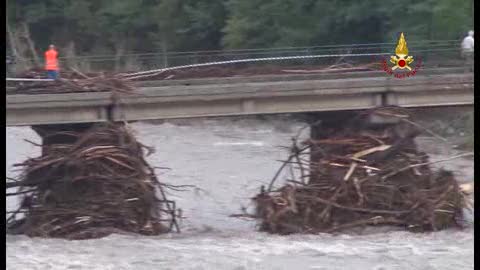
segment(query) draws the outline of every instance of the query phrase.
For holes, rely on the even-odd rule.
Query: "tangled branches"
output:
[[[62,77],[55,81],[15,82],[7,82],[7,94],[43,94],[66,93],[89,92],[96,92],[129,93],[134,92],[134,87],[126,80],[114,75],[100,74],[90,74],[86,75],[78,71],[74,71],[70,72],[61,72]],[[27,78],[41,78],[39,71],[32,70],[25,73],[22,77]]]
[[[333,132],[299,143],[295,138],[290,156],[284,163],[267,190],[263,190],[253,199],[256,204],[256,216],[261,222],[260,229],[267,232],[283,234],[294,233],[331,233],[366,225],[393,225],[416,231],[438,230],[458,225],[462,217],[464,198],[452,173],[447,171],[431,172],[427,154],[417,150],[414,139],[420,132],[406,114],[388,113],[392,118],[398,118],[396,123],[372,125],[369,121],[373,115],[386,114],[384,110],[361,115],[351,121],[335,128]],[[291,170],[291,176],[287,184],[277,189],[273,189],[280,171]]]
[[[163,185],[157,179],[153,168],[148,165],[143,156],[145,147],[137,142],[126,126],[110,123],[94,126],[83,133],[71,132],[61,132],[63,137],[71,137],[70,140],[44,145],[42,157],[32,158],[16,166],[23,168],[23,175],[17,180],[7,182],[7,196],[22,195],[23,199],[19,209],[13,212],[7,220],[7,232],[43,237],[57,237],[71,239],[97,238],[116,232],[121,231],[152,235],[178,230],[176,219],[175,203],[166,198]],[[15,188],[19,190],[9,193],[8,191]],[[59,136],[58,132],[49,136]],[[24,218],[18,218],[19,214],[23,214]]]

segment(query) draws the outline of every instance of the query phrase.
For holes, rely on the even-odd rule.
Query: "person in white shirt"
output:
[[[462,49],[462,56],[465,60],[466,68],[471,70],[472,72],[473,70],[474,50],[474,32],[475,31],[471,30],[468,32],[468,36],[466,36],[463,40],[461,45]]]

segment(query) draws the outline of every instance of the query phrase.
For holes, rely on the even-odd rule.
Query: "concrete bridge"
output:
[[[110,120],[117,121],[132,121],[158,119],[261,114],[332,111],[368,109],[380,106],[392,105],[406,107],[457,106],[474,104],[474,73],[464,73],[457,69],[445,69],[440,72],[434,70],[422,72],[413,77],[400,79],[389,76],[382,71],[339,74],[315,74],[281,75],[161,81],[154,81],[138,83],[139,90],[133,94],[113,95],[107,92],[27,95],[6,95],[6,121],[8,126],[66,124],[101,122]]]

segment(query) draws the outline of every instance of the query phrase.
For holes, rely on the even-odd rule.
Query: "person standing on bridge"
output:
[[[474,49],[474,32],[475,31],[471,30],[468,32],[468,36],[464,38],[461,45],[462,49],[462,57],[464,58],[466,67],[468,69],[469,69],[473,72]]]
[[[58,53],[56,50],[54,45],[50,45],[48,50],[45,53],[45,70],[47,71],[47,75],[49,79],[54,79],[55,81],[58,77],[58,72],[59,68],[58,63]]]

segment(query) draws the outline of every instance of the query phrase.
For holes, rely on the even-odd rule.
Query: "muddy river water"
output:
[[[139,269],[372,269],[445,269],[458,270],[474,268],[474,230],[472,225],[463,230],[452,230],[423,234],[417,234],[399,231],[389,232],[379,229],[365,235],[303,235],[277,236],[255,232],[255,221],[227,217],[231,214],[239,213],[242,206],[252,208],[249,198],[258,192],[260,185],[268,183],[287,153],[281,146],[288,146],[291,138],[303,124],[295,120],[277,119],[266,121],[251,118],[238,120],[226,119],[212,119],[159,124],[137,123],[132,125],[140,141],[155,148],[156,152],[147,159],[153,165],[171,168],[160,173],[159,178],[165,182],[178,185],[196,185],[184,192],[170,192],[169,196],[176,201],[186,217],[182,222],[182,233],[151,237],[124,235],[114,235],[101,239],[78,241],[32,238],[6,235],[6,269]],[[39,149],[23,140],[40,141],[31,129],[24,127],[6,128],[7,146],[7,176],[15,175],[12,165],[25,159],[39,154]],[[473,160],[459,159],[443,164],[438,164],[454,171],[458,179],[463,182],[473,181]],[[431,154],[432,161],[454,155],[456,151],[430,138],[419,138],[419,145]],[[16,199],[7,200],[7,209],[12,209],[17,203]]]

